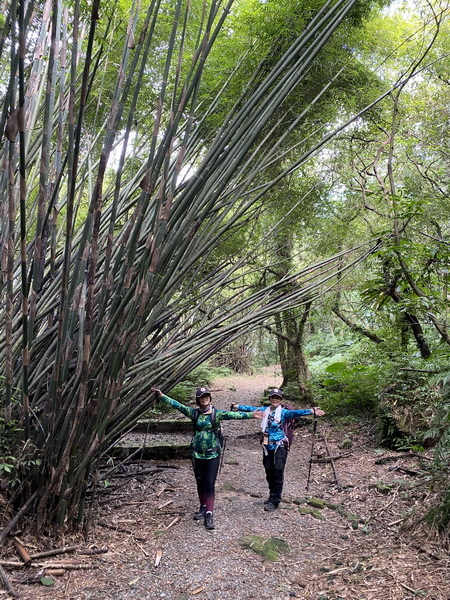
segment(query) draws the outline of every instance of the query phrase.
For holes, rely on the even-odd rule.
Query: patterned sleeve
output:
[[[188,418],[193,419],[195,413],[195,409],[189,407],[163,394],[160,398],[161,401],[168,405],[169,405],[178,410]]]
[[[217,416],[218,420],[242,420],[254,418],[252,412],[241,412],[231,411],[217,410]]]

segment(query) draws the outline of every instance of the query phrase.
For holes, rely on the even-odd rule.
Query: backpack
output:
[[[294,439],[294,432],[297,422],[297,418],[291,418],[286,420],[281,424],[287,441],[286,446],[289,451],[291,446]],[[282,404],[282,408],[289,410],[292,410],[292,408],[286,404]]]
[[[212,411],[210,417],[213,432],[214,432],[219,442],[220,450],[224,449],[224,434],[223,429],[220,423],[216,419],[216,408],[212,406]],[[197,422],[200,415],[200,411],[197,407],[195,410],[193,422],[194,426],[194,433],[197,429]]]

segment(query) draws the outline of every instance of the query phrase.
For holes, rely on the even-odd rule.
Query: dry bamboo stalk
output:
[[[109,550],[106,548],[102,549],[92,549],[80,550],[78,553],[78,554],[83,555],[94,555],[107,553]]]
[[[53,556],[65,553],[74,552],[78,549],[78,546],[65,546],[65,547],[54,549],[33,554],[30,558],[33,560],[50,556]]]
[[[98,569],[100,565],[92,564],[84,564],[80,563],[74,564],[70,564],[52,563],[48,564],[42,563],[37,563],[36,566],[41,568],[50,569],[56,569],[75,570],[79,570]]]
[[[31,506],[37,495],[36,491],[27,501],[21,508],[15,516],[3,530],[0,534],[0,545],[7,536],[8,536],[10,532],[15,526],[22,516],[27,513]]]
[[[15,548],[19,555],[22,559],[25,565],[30,565],[32,560],[31,556],[21,542],[16,538],[14,538],[13,541]]]

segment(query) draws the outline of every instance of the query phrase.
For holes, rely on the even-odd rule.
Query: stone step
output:
[[[128,434],[118,442],[110,454],[122,460],[133,454],[136,450],[141,449],[139,456],[146,460],[164,460],[185,459],[190,458],[190,445],[192,437],[192,432],[184,434],[179,432],[173,433],[164,432],[156,433],[145,433],[133,432]]]
[[[150,420],[140,420],[133,429],[134,432],[173,432],[193,432],[193,424],[191,420],[185,419],[152,419]]]

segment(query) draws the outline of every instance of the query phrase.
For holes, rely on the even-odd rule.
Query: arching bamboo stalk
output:
[[[252,267],[247,268],[248,259],[264,251],[263,242],[247,248],[243,255],[216,261],[215,250],[261,210],[265,193],[325,144],[318,128],[294,165],[286,165],[290,150],[288,138],[317,99],[294,119],[285,101],[307,77],[313,61],[355,4],[355,0],[326,1],[294,43],[267,73],[261,64],[213,137],[205,133],[207,118],[220,102],[220,93],[212,96],[210,108],[199,104],[202,82],[215,42],[227,18],[233,1],[205,3],[199,18],[185,1],[152,0],[142,21],[138,3],[133,4],[121,53],[105,45],[116,25],[99,0],[94,0],[89,20],[82,12],[78,0],[71,4],[56,0],[38,32],[31,28],[28,34],[43,55],[33,57],[30,80],[25,81],[22,46],[19,59],[11,55],[10,98],[19,81],[19,106],[27,103],[27,127],[20,125],[20,166],[11,153],[9,225],[1,240],[9,239],[7,305],[2,317],[8,325],[8,338],[0,341],[0,366],[7,375],[9,404],[14,386],[21,382],[25,417],[25,436],[42,455],[37,510],[43,521],[56,520],[58,524],[77,520],[90,474],[101,454],[150,406],[149,387],[155,380],[168,388],[184,378],[190,370],[245,332],[256,329],[275,314],[319,297],[334,285],[336,274],[355,268],[374,248],[357,247],[303,268],[256,292],[245,287],[225,293],[225,288],[239,282]],[[118,139],[123,139],[117,173],[107,170]],[[16,210],[20,207],[21,254],[18,258],[14,241]],[[115,86],[100,72],[116,61]],[[23,308],[17,306],[18,282],[22,284]],[[21,180],[19,203],[15,197],[17,169]],[[21,14],[22,40],[27,39],[26,18]],[[28,322],[28,286],[31,286],[31,314]],[[104,90],[109,93],[108,106],[101,108]],[[66,49],[70,52],[70,80],[67,72]],[[66,46],[58,53],[55,48],[60,37]],[[280,165],[279,176],[270,175],[274,164]],[[168,32],[164,47],[160,37],[162,28]],[[135,152],[128,161],[129,145],[135,143]],[[17,347],[23,346],[23,360],[18,360]],[[14,134],[10,142],[12,151],[17,141]],[[0,191],[8,190],[3,176]]]

